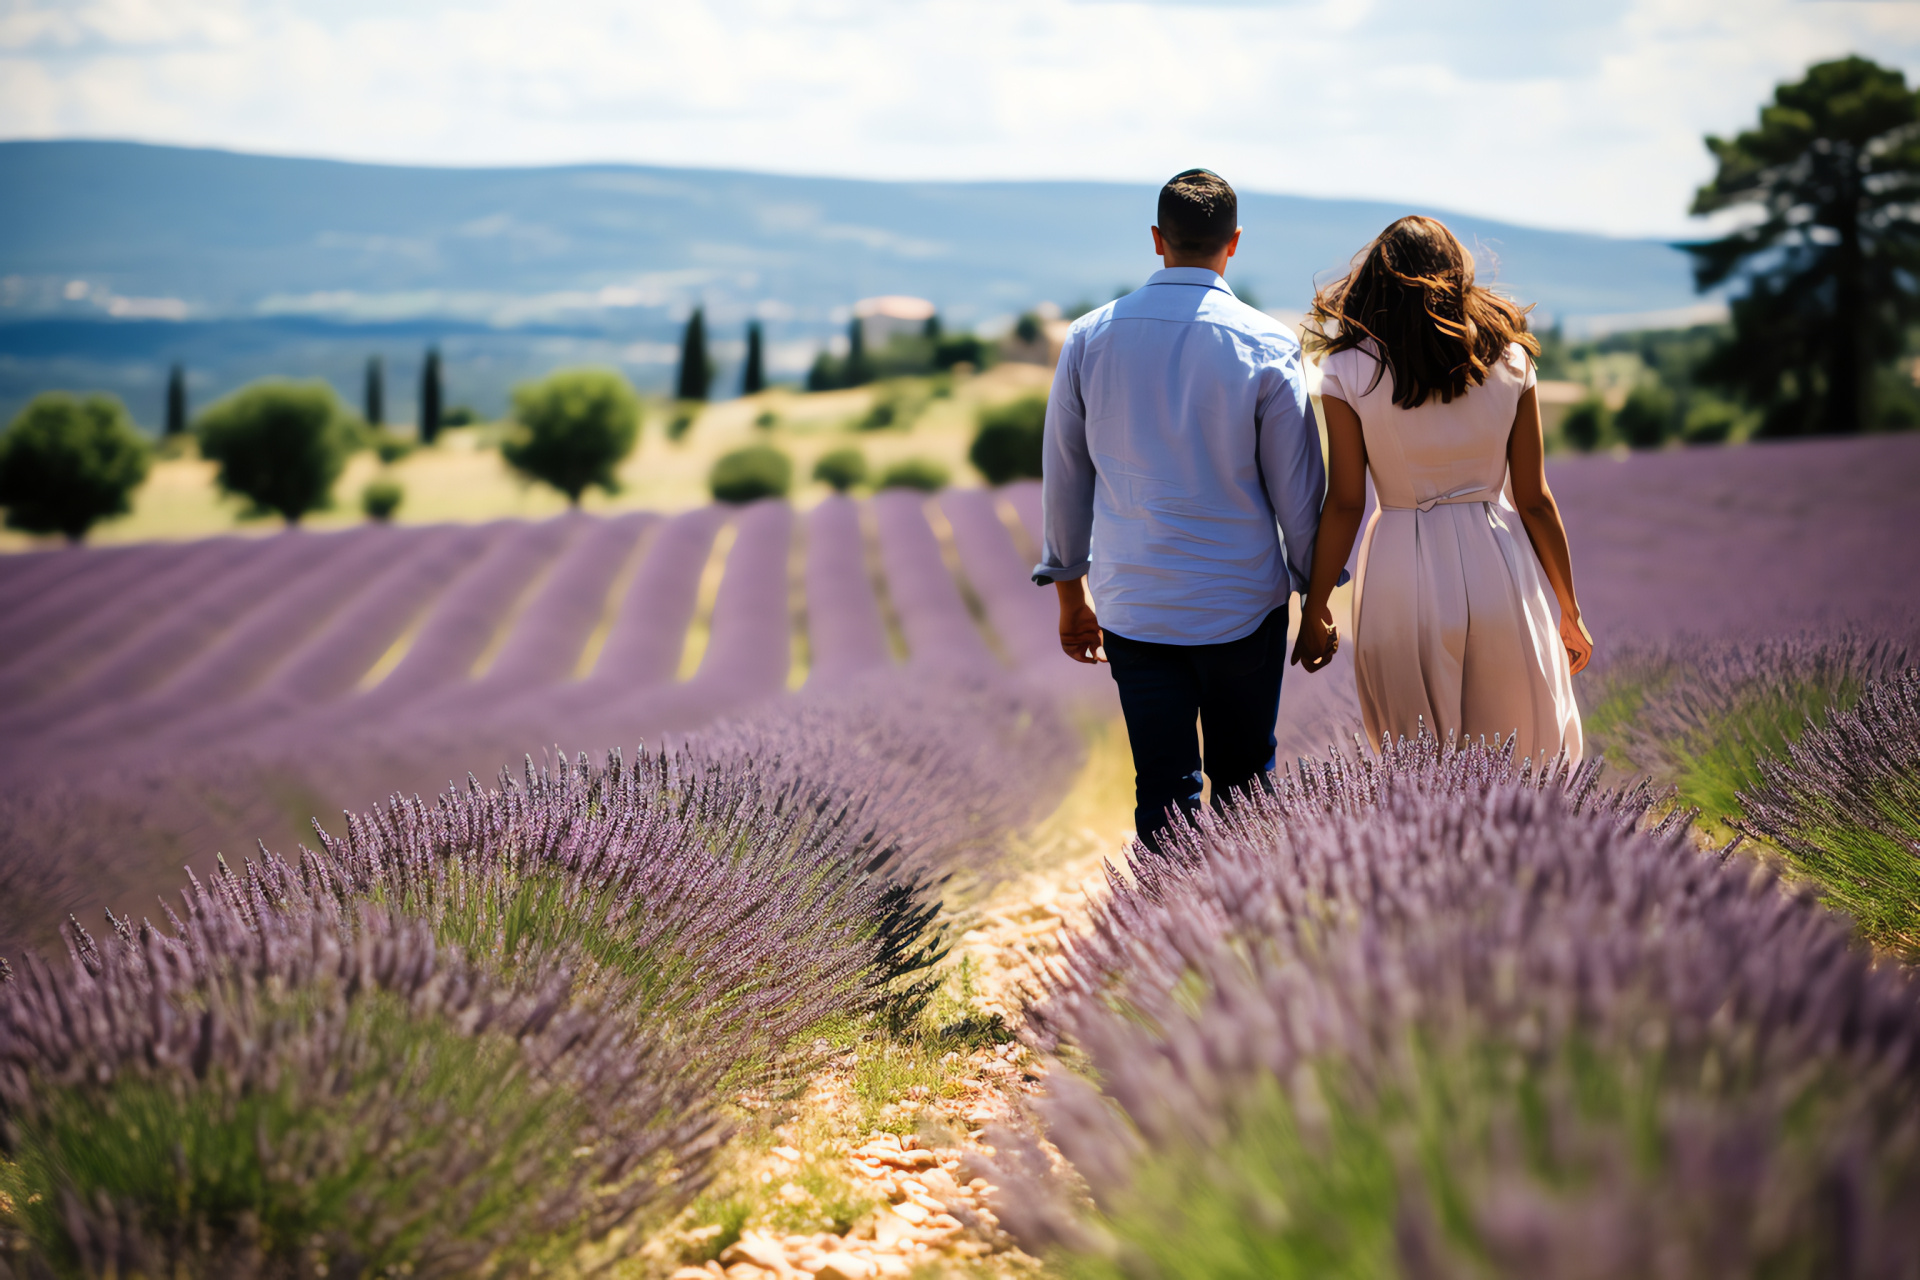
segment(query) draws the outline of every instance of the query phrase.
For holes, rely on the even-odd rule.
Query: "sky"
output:
[[[1405,201],[1534,225],[1632,235],[1687,235],[1690,195],[1712,172],[1701,136],[1748,127],[1775,84],[1823,58],[1859,52],[1920,78],[1920,2],[1908,0],[942,0],[674,0],[0,0],[0,138],[116,138],[356,160],[462,165],[620,161],[891,179],[1077,178],[1158,182],[1179,169],[1204,164],[1247,190]]]

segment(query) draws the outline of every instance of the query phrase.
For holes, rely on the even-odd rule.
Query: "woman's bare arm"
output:
[[[1583,621],[1573,582],[1569,545],[1563,521],[1545,476],[1543,432],[1535,388],[1528,388],[1521,397],[1511,431],[1508,456],[1515,505],[1536,554],[1559,603],[1561,613],[1560,632],[1574,673],[1583,670],[1592,656],[1594,642]]]
[[[1328,600],[1349,557],[1364,513],[1366,457],[1363,433],[1357,415],[1344,400],[1325,396],[1321,401],[1328,432],[1328,491],[1322,506],[1309,584],[1303,604],[1303,618],[1291,661],[1315,672],[1330,662],[1338,644]]]

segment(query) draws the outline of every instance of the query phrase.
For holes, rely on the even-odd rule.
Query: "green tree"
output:
[[[83,399],[55,391],[35,397],[0,436],[0,506],[6,507],[6,526],[32,533],[59,533],[76,544],[99,519],[128,512],[130,495],[146,478],[149,466],[148,447],[135,430],[123,405],[113,397],[95,394]]]
[[[835,360],[828,351],[820,351],[810,369],[806,381],[806,389],[810,392],[818,392],[836,389],[843,385],[841,362]]]
[[[1659,383],[1644,383],[1632,390],[1614,417],[1615,431],[1628,446],[1635,449],[1657,449],[1674,430],[1676,406],[1673,394]]]
[[[1730,139],[1706,139],[1718,163],[1716,175],[1695,197],[1695,215],[1753,207],[1759,218],[1719,240],[1686,244],[1701,290],[1743,279],[1748,289],[1732,302],[1733,336],[1707,361],[1702,375],[1737,391],[1763,411],[1761,435],[1855,432],[1873,425],[1872,392],[1876,367],[1896,358],[1904,346],[1905,326],[1920,316],[1920,95],[1907,88],[1903,73],[1856,56],[1811,66],[1802,81],[1778,86],[1772,104],[1761,109],[1758,127]]]
[[[1561,424],[1561,435],[1568,445],[1580,452],[1592,452],[1606,435],[1612,417],[1604,400],[1599,395],[1590,395],[1570,407]]]
[[[404,500],[404,487],[397,481],[388,477],[378,477],[365,485],[360,496],[363,513],[373,521],[384,523],[390,520]]]
[[[856,447],[843,447],[824,454],[817,461],[812,473],[815,480],[826,484],[839,493],[844,493],[867,480],[868,465],[864,454]]]
[[[441,374],[441,360],[437,348],[429,347],[422,366],[418,432],[421,443],[430,445],[435,442],[442,426],[443,392]]]
[[[384,374],[382,359],[378,355],[369,357],[365,370],[363,402],[364,406],[364,418],[367,424],[376,428],[384,425]]]
[[[1682,425],[1681,436],[1686,443],[1692,445],[1716,444],[1726,441],[1740,425],[1740,412],[1734,405],[1703,395],[1690,404]]]
[[[792,484],[792,463],[786,454],[768,445],[757,444],[723,454],[710,470],[710,489],[716,501],[726,503],[746,503],[765,498],[786,496]]]
[[[880,489],[908,489],[931,493],[946,487],[951,479],[950,470],[938,460],[922,457],[913,457],[896,462],[883,471],[876,486]]]
[[[204,412],[195,428],[202,455],[219,463],[215,481],[225,491],[248,499],[252,514],[277,513],[294,525],[308,512],[326,507],[353,444],[353,431],[343,407],[325,381],[265,380],[250,385],[219,400]]]
[[[961,363],[970,364],[976,371],[986,366],[990,352],[987,344],[973,334],[960,334],[940,339],[934,346],[933,363],[937,369],[948,370]]]
[[[751,321],[747,328],[747,347],[742,379],[742,395],[753,395],[765,389],[766,384],[764,368],[763,335],[761,326],[758,321]]]
[[[620,491],[614,468],[630,454],[640,434],[640,405],[634,391],[623,376],[612,370],[585,369],[557,372],[540,381],[516,387],[512,397],[517,430],[501,447],[506,461],[521,473],[559,489],[576,506],[587,487],[597,486],[609,494]]]
[[[166,397],[164,427],[164,435],[168,437],[178,437],[186,433],[188,421],[188,401],[185,372],[182,364],[175,362],[170,369]]]
[[[684,401],[707,401],[713,376],[713,368],[707,346],[702,308],[695,308],[685,327],[677,383],[677,398]]]
[[[1044,398],[1033,396],[984,410],[979,413],[979,428],[969,451],[969,460],[990,485],[1002,485],[1019,478],[1040,478],[1046,402]]]

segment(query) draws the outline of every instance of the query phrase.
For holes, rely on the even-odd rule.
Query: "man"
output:
[[[1273,764],[1290,595],[1307,585],[1326,482],[1297,338],[1285,327],[1237,299],[1222,276],[1240,241],[1235,192],[1220,176],[1197,168],[1177,175],[1161,190],[1152,241],[1165,266],[1144,287],[1077,320],[1063,346],[1046,416],[1043,471],[1044,557],[1032,577],[1058,589],[1062,649],[1079,662],[1109,661],[1125,716],[1136,768],[1136,830],[1155,849],[1173,810],[1192,813],[1201,805],[1203,760],[1194,721],[1199,720],[1215,799],[1265,780]],[[1336,640],[1319,633],[1303,640],[1299,657],[1310,671],[1326,665]]]

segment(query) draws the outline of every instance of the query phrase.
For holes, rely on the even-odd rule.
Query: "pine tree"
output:
[[[765,385],[762,329],[758,321],[750,321],[747,327],[747,350],[742,382],[742,395],[752,395],[764,390]]]
[[[442,396],[440,356],[436,347],[430,347],[427,352],[421,374],[419,437],[423,444],[433,444],[440,430],[442,417]]]
[[[377,427],[384,424],[384,388],[383,365],[381,358],[377,355],[369,358],[366,366],[364,390],[364,418],[369,425]]]
[[[714,372],[707,348],[702,308],[695,308],[685,328],[677,388],[677,398],[686,401],[706,401]]]
[[[1699,190],[1691,212],[1702,215],[1735,209],[1759,214],[1722,239],[1681,245],[1693,256],[1696,282],[1702,290],[1744,280],[1749,288],[1731,301],[1733,335],[1705,362],[1704,379],[1733,388],[1765,412],[1761,435],[1857,432],[1873,425],[1875,376],[1903,350],[1908,325],[1920,319],[1920,289],[1914,285],[1913,265],[1920,256],[1920,95],[1907,86],[1903,71],[1854,57],[1813,65],[1800,82],[1778,86],[1772,104],[1761,108],[1758,126],[1731,139],[1707,138],[1718,163],[1715,179]]]
[[[183,364],[176,363],[171,366],[167,385],[164,434],[169,437],[181,436],[187,430],[188,404],[185,374]]]

